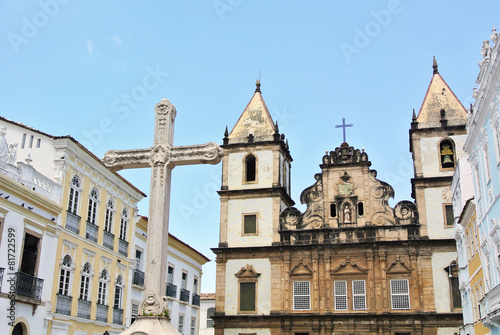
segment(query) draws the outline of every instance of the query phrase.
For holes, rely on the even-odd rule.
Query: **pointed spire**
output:
[[[433,57],[433,74],[437,74],[439,73],[438,70],[438,66],[434,55]]]
[[[229,136],[228,129],[227,125],[226,124],[225,133],[224,131],[223,145],[227,145],[229,143],[229,139],[228,134]]]
[[[257,79],[256,82],[256,88],[255,92],[258,93],[260,93],[261,92],[260,87],[261,86],[260,79]]]
[[[273,137],[274,140],[277,141],[281,138],[280,137],[278,125],[278,121],[276,121],[275,126],[275,131]]]
[[[417,118],[416,115],[414,107],[413,110],[412,121],[415,122]]]

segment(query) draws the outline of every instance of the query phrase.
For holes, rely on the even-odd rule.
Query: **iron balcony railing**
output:
[[[78,301],[78,317],[89,319],[90,319],[91,313],[91,301],[88,301],[80,299]]]
[[[181,289],[180,299],[181,301],[189,303],[190,293],[190,291],[185,289]]]
[[[114,239],[115,235],[105,230],[104,229],[103,242],[103,246],[104,246],[112,250],[114,249]]]
[[[38,301],[40,301],[43,287],[44,280],[30,275],[22,272],[16,272],[16,294],[28,297]]]
[[[126,257],[128,256],[128,249],[129,243],[126,241],[119,238],[118,240],[119,242],[118,248],[118,252]]]
[[[94,242],[97,242],[98,230],[99,227],[96,225],[88,221],[87,220],[86,227],[86,238]]]
[[[77,234],[79,234],[80,229],[80,225],[81,217],[74,213],[68,210],[67,212],[66,225],[65,227],[70,230],[76,233]]]
[[[3,279],[4,273],[5,268],[4,270],[4,268],[0,268],[0,291],[1,291]]]
[[[137,269],[134,269],[133,272],[133,283],[131,284],[137,285],[143,287],[144,285],[144,279],[145,275],[144,272],[141,271]]]
[[[116,324],[122,325],[123,323],[123,309],[117,308],[113,308],[113,323]]]
[[[200,306],[200,296],[198,294],[194,293],[193,292],[192,299],[192,305],[199,306]]]
[[[177,286],[173,284],[169,283],[167,283],[166,292],[166,296],[174,298],[176,298],[177,294]]]
[[[57,294],[56,311],[56,313],[66,315],[71,315],[72,296],[63,295],[61,294]]]
[[[96,320],[99,321],[108,322],[108,308],[110,308],[106,305],[98,304],[96,304]]]

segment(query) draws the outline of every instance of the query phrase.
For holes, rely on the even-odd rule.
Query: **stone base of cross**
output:
[[[129,329],[122,333],[127,335],[138,334],[144,335],[173,334],[179,334],[172,326],[166,316],[168,309],[164,293],[166,289],[168,233],[171,174],[172,169],[178,165],[207,164],[216,164],[220,162],[223,152],[219,145],[213,142],[200,145],[193,145],[173,147],[173,140],[174,123],[176,115],[176,109],[168,100],[164,99],[155,106],[155,120],[154,143],[152,147],[145,149],[123,150],[111,150],[107,152],[102,160],[105,166],[115,171],[123,169],[151,167],[151,178],[145,271],[145,293],[139,309],[139,318]]]

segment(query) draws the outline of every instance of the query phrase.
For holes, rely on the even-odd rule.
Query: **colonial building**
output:
[[[202,266],[210,260],[194,248],[183,242],[169,233],[168,248],[168,270],[167,285],[165,294],[168,298],[167,302],[170,313],[171,322],[178,330],[182,334],[197,334],[201,326],[200,320],[203,318],[200,311],[200,292],[202,273]],[[137,315],[140,303],[143,297],[144,283],[144,277],[148,275],[144,273],[144,267],[146,247],[147,229],[148,219],[142,215],[137,222],[134,245],[135,245],[135,262],[131,280],[132,284],[131,297],[131,305],[130,318],[132,319]]]
[[[35,296],[30,302],[35,312],[37,308],[42,315],[43,324],[36,326],[34,332],[54,335],[65,334],[85,335],[108,332],[118,334],[125,328],[124,312],[131,308],[127,305],[129,290],[127,286],[133,260],[129,244],[135,230],[133,219],[136,213],[137,204],[145,195],[119,175],[106,168],[100,160],[69,136],[55,137],[15,122],[1,118],[0,127],[6,129],[6,139],[12,149],[9,158],[11,164],[17,161],[17,167],[22,176],[17,180],[11,175],[7,175],[29,188],[21,197],[4,192],[8,200],[13,199],[23,212],[42,215],[46,221],[24,221],[24,226],[17,231],[18,245],[27,250],[19,255],[15,270],[20,274],[18,285],[23,283],[24,287]],[[47,206],[53,202],[50,214],[42,214],[40,204]],[[39,196],[33,199],[27,198],[28,193],[41,193],[47,200]],[[22,306],[27,302],[16,298],[16,306]],[[15,148],[17,158],[12,157]],[[32,334],[23,330],[20,334]],[[23,278],[31,278],[29,283]]]
[[[393,209],[387,202],[395,193],[390,185],[378,179],[367,153],[344,143],[319,159],[321,170],[312,178],[315,183],[301,193],[300,201],[308,207],[304,213],[295,208],[290,195],[290,164],[292,160],[287,142],[272,119],[264,102],[258,81],[256,91],[231,132],[226,131],[223,142],[224,155],[222,170],[220,236],[219,247],[213,249],[217,256],[215,334],[455,334],[463,322],[456,275],[456,256],[450,188],[454,165],[461,154],[459,148],[465,139],[465,110],[438,73],[436,64],[434,74],[418,117],[414,115],[410,135],[410,147],[415,163],[415,177],[412,181],[415,202],[401,201]]]
[[[4,318],[2,328],[4,334],[47,334],[47,313],[51,310],[52,284],[55,279],[53,270],[56,259],[60,218],[63,208],[60,203],[61,186],[57,183],[33,167],[29,158],[24,161],[18,161],[16,150],[19,144],[16,140],[16,132],[1,121],[0,130],[0,256],[0,306]]]
[[[484,294],[484,283],[483,270],[481,260],[481,250],[479,244],[479,232],[477,224],[472,175],[468,157],[464,156],[457,161],[452,183],[453,203],[453,209],[455,216],[455,221],[454,228],[457,247],[458,269],[458,280],[461,296],[463,319],[463,326],[460,330],[460,335],[472,334],[477,335],[486,334],[490,331],[482,324],[480,312],[480,302]],[[452,267],[453,272],[457,271],[457,267]]]
[[[479,235],[477,240],[480,250],[482,271],[484,280],[482,287],[484,292],[479,292],[473,302],[479,300],[480,305],[477,316],[489,329],[492,334],[500,334],[500,232],[500,204],[498,200],[500,192],[500,177],[499,173],[500,159],[500,137],[499,114],[500,109],[499,92],[500,64],[498,35],[494,27],[489,41],[485,40],[482,45],[481,53],[483,57],[479,64],[479,74],[476,82],[478,86],[474,88],[473,95],[475,101],[468,116],[469,120],[467,129],[468,133],[464,149],[468,153],[474,181],[474,195]]]

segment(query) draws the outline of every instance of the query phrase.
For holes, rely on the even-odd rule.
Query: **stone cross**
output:
[[[107,152],[102,160],[105,166],[115,171],[123,169],[151,167],[151,177],[147,244],[146,259],[145,293],[140,306],[139,315],[143,314],[156,316],[164,314],[167,308],[164,298],[166,286],[167,270],[167,256],[169,213],[171,174],[172,169],[177,165],[206,164],[216,164],[220,162],[223,152],[219,145],[213,142],[200,145],[173,146],[174,124],[177,109],[166,99],[164,99],[155,106],[155,118],[154,143],[152,147],[145,149],[121,150],[111,150]]]
[[[346,127],[353,127],[353,125],[351,124],[345,124],[345,119],[344,117],[342,118],[343,124],[341,125],[335,125],[335,128],[343,128],[343,142],[346,143],[347,143],[346,140],[346,133],[345,131]]]

